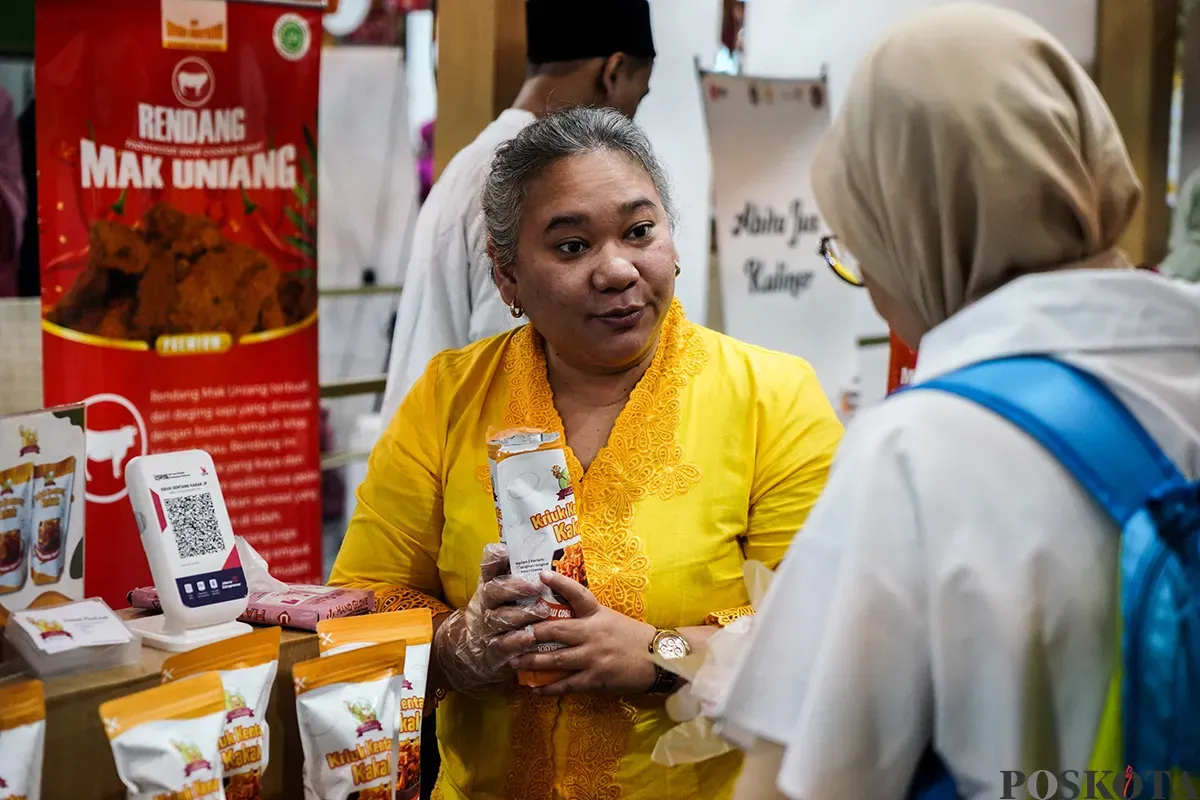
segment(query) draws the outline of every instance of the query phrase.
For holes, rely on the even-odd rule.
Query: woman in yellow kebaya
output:
[[[431,682],[451,691],[437,708],[442,771],[434,797],[635,800],[727,797],[740,767],[738,754],[668,770],[649,759],[656,740],[672,725],[663,707],[674,680],[646,658],[652,647],[661,653],[693,649],[749,602],[740,570],[746,558],[776,566],[822,490],[842,430],[811,368],[798,358],[752,347],[688,322],[673,293],[679,266],[670,231],[671,207],[663,172],[640,128],[616,112],[580,108],[537,121],[499,149],[482,199],[497,283],[514,316],[528,317],[528,326],[433,358],[377,445],[331,582],[376,589],[384,608],[426,605],[437,612]],[[542,587],[505,574],[488,471],[487,429],[519,425],[564,435],[590,590],[560,575],[542,579],[572,604],[576,619],[541,623],[542,611],[511,605]],[[516,687],[516,669],[568,670],[570,677],[538,690]],[[547,654],[527,654],[537,640],[569,646]]]

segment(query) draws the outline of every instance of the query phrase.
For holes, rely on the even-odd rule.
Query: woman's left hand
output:
[[[649,690],[656,678],[656,668],[649,658],[649,647],[656,633],[654,626],[633,619],[602,605],[588,589],[572,579],[556,573],[543,572],[541,578],[544,583],[570,604],[575,615],[573,619],[547,621],[535,624],[533,630],[537,642],[555,642],[568,646],[546,653],[526,653],[509,662],[514,668],[524,670],[571,671],[571,675],[551,685],[534,690],[537,694],[555,696],[576,693],[640,694]]]

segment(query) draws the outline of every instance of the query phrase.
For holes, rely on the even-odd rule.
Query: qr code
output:
[[[204,492],[176,498],[166,498],[164,502],[167,519],[174,535],[179,555],[183,559],[214,554],[225,550],[226,544],[218,522],[211,493]]]

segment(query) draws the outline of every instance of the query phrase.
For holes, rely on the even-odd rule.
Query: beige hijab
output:
[[[858,68],[837,118],[821,144],[812,169],[815,196],[830,228],[857,258],[869,281],[906,306],[929,329],[1020,274],[1072,268],[1129,266],[1115,246],[1134,213],[1141,191],[1116,123],[1093,81],[1057,40],[1027,18],[1013,12],[974,3],[954,3],[918,14],[891,30]]]

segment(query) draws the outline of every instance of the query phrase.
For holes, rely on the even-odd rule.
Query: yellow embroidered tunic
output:
[[[661,628],[702,625],[710,614],[747,603],[740,567],[747,557],[776,566],[822,490],[842,430],[810,366],[797,358],[752,347],[688,322],[676,302],[668,313],[656,355],[586,474],[568,448],[568,463],[574,483],[589,586],[603,604]],[[547,379],[541,338],[528,326],[434,358],[376,447],[330,583],[384,590],[396,586],[409,603],[417,592],[442,599],[452,609],[466,605],[476,588],[482,547],[498,539],[484,440],[489,426],[525,426],[563,432]],[[665,768],[650,762],[656,740],[671,727],[662,698],[589,696],[541,699],[515,687],[477,699],[451,693],[437,708],[442,771],[435,797],[485,799],[649,800],[728,797],[741,762],[737,753],[696,765]]]

